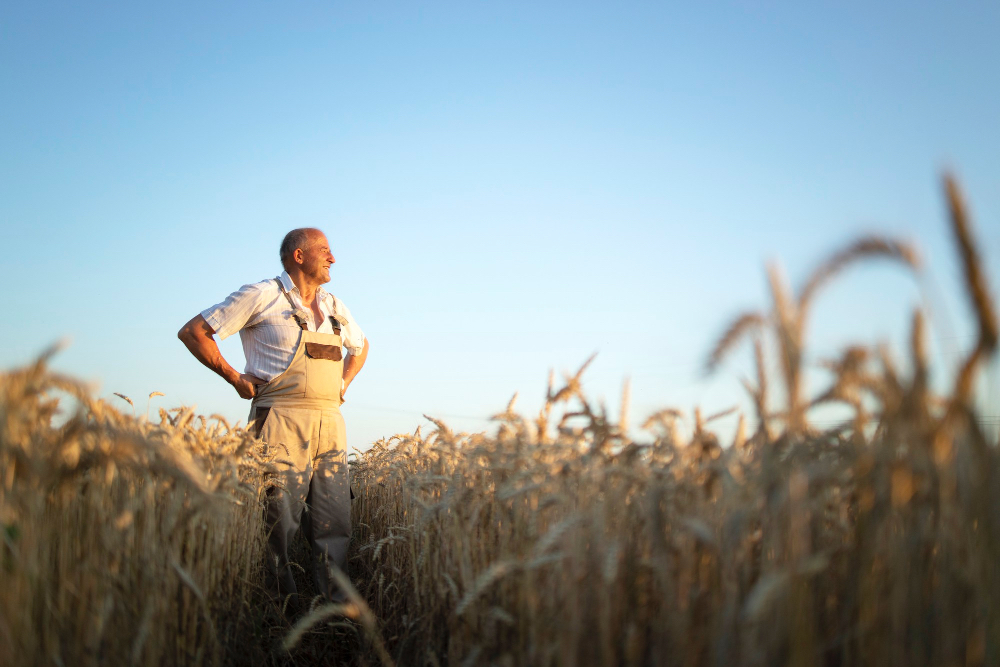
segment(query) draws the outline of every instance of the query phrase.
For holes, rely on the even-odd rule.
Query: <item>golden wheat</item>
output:
[[[261,491],[266,462],[255,461],[254,442],[245,432],[200,420],[195,428],[191,411],[162,412],[159,425],[122,415],[102,401],[94,401],[80,384],[47,372],[44,359],[29,368],[4,375],[0,387],[0,520],[4,536],[0,575],[0,664],[219,664],[234,627],[247,622],[246,604],[254,592],[262,558]],[[79,406],[60,426],[53,426],[59,393],[73,397]]]
[[[293,627],[265,609],[259,585],[263,546],[261,499],[271,465],[260,444],[221,418],[204,419],[187,410],[159,411],[159,423],[121,414],[74,381],[47,371],[46,360],[4,375],[0,384],[0,664],[507,665],[983,665],[1000,663],[1000,457],[979,426],[971,397],[975,377],[998,344],[995,312],[962,199],[950,178],[945,192],[980,336],[959,367],[950,396],[933,395],[922,311],[913,312],[908,365],[901,368],[883,348],[851,347],[825,363],[831,384],[810,398],[802,378],[808,312],[821,287],[854,261],[886,257],[915,271],[919,265],[913,248],[896,241],[869,237],[831,255],[797,293],[771,268],[771,310],[737,317],[712,349],[706,366],[714,369],[744,336],[752,341],[757,377],[745,383],[753,404],[752,422],[742,416],[732,446],[725,447],[709,427],[720,416],[663,409],[645,421],[646,438],[633,439],[627,425],[627,393],[617,422],[581,393],[582,368],[557,387],[550,377],[545,405],[534,418],[515,413],[515,394],[490,433],[463,434],[430,417],[434,430],[386,437],[352,460],[354,535],[348,605],[314,605]],[[837,402],[854,413],[834,428],[820,429],[811,418],[815,408]],[[78,405],[54,422],[59,394]],[[767,372],[768,349],[777,359],[777,378]],[[771,390],[776,381],[785,399],[776,405]]]
[[[775,269],[770,270],[773,311],[737,317],[708,357],[714,368],[743,335],[752,334],[758,371],[757,386],[748,384],[757,413],[757,432],[736,437],[740,446],[723,448],[696,411],[692,436],[682,440],[675,425],[679,412],[664,409],[645,422],[655,439],[637,443],[580,394],[578,373],[557,390],[550,386],[547,403],[535,423],[507,411],[496,416],[499,425],[493,437],[455,435],[440,423],[429,436],[401,435],[380,442],[359,458],[353,477],[360,494],[355,510],[359,547],[353,561],[355,579],[378,616],[395,658],[403,664],[636,665],[990,664],[1000,659],[999,581],[995,565],[1000,554],[1000,461],[995,447],[987,446],[968,399],[972,375],[995,346],[996,324],[964,212],[949,182],[952,215],[982,336],[959,371],[954,396],[939,399],[930,393],[921,313],[913,314],[910,372],[902,372],[882,349],[852,348],[826,365],[833,375],[831,387],[808,401],[803,395],[802,358],[807,308],[821,287],[852,262],[883,256],[918,269],[917,254],[906,244],[884,239],[860,240],[825,261],[795,297]],[[854,418],[825,432],[810,424],[809,410],[834,400],[854,408]],[[787,403],[776,407],[769,400],[763,350],[767,340],[775,344]]]

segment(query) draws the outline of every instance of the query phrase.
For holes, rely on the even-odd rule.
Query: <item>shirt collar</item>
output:
[[[299,291],[297,287],[291,279],[287,271],[282,271],[279,277],[285,290],[290,293],[294,292],[299,296]],[[327,298],[329,293],[320,285],[317,289],[317,294],[322,304]]]

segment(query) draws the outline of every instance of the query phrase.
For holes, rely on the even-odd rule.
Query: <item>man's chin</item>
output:
[[[322,271],[313,274],[309,274],[311,279],[315,281],[318,284],[325,284],[331,281],[331,277],[329,271]]]

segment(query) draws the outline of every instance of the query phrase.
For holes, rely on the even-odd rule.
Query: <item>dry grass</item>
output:
[[[73,381],[45,371],[44,359],[30,367],[4,375],[0,387],[0,514],[3,546],[0,574],[0,665],[178,664],[217,664],[233,638],[245,633],[253,615],[248,605],[262,564],[263,535],[260,495],[266,462],[253,460],[255,443],[242,431],[232,431],[221,418],[209,423],[187,411],[162,412],[159,425],[122,415]],[[59,394],[75,397],[78,407],[62,426],[52,427]]]
[[[578,378],[569,377],[534,421],[507,411],[495,436],[453,434],[441,423],[430,436],[400,435],[380,442],[360,459],[353,479],[362,492],[355,514],[359,546],[353,573],[379,619],[395,658],[402,664],[619,665],[955,665],[1000,663],[1000,578],[1000,460],[996,443],[987,443],[970,403],[972,378],[996,346],[996,324],[960,197],[950,179],[947,186],[980,338],[962,364],[952,396],[934,397],[928,386],[922,315],[914,313],[908,370],[900,370],[882,349],[851,348],[827,364],[832,383],[816,397],[804,397],[803,354],[808,309],[819,288],[853,262],[884,257],[918,271],[916,253],[902,242],[867,238],[835,254],[816,271],[797,295],[771,269],[772,309],[736,317],[708,359],[714,367],[744,335],[753,338],[758,370],[756,383],[746,383],[757,412],[756,432],[724,448],[698,413],[690,437],[678,436],[678,411],[663,410],[646,423],[656,438],[638,443],[580,393]],[[854,415],[836,428],[820,431],[808,418],[816,407],[832,402],[848,405]],[[769,378],[763,358],[773,348],[781,372]],[[778,406],[766,392],[777,385],[785,400]]]
[[[997,345],[997,324],[962,200],[950,179],[946,189],[979,337],[961,364],[949,396],[934,396],[929,387],[923,315],[916,311],[905,369],[880,348],[851,348],[826,363],[831,384],[815,396],[806,396],[803,363],[808,309],[822,286],[853,262],[883,257],[919,271],[913,249],[889,239],[865,239],[831,256],[796,294],[772,269],[772,308],[736,318],[708,357],[713,368],[747,336],[753,342],[757,377],[746,383],[756,418],[742,419],[734,443],[721,443],[709,428],[717,415],[692,414],[686,435],[680,411],[665,409],[648,418],[646,439],[631,439],[624,412],[616,420],[581,394],[579,373],[549,387],[547,404],[535,418],[516,414],[513,399],[492,434],[457,434],[438,421],[430,434],[397,435],[377,443],[353,463],[355,537],[350,569],[358,594],[348,606],[315,606],[293,629],[264,611],[259,586],[263,544],[260,500],[269,467],[244,431],[161,411],[160,424],[122,415],[40,364],[4,376],[0,391],[0,520],[3,524],[0,608],[0,664],[121,664],[682,665],[980,665],[1000,663],[1000,450],[981,431],[971,402],[975,376]],[[819,429],[811,416],[828,402],[846,405],[853,414],[834,429]],[[81,407],[62,427],[50,426],[57,391],[76,396]],[[779,371],[770,377],[765,360],[773,350]]]

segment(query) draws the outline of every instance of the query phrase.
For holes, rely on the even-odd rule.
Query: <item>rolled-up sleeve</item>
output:
[[[341,335],[343,344],[350,354],[355,355],[360,355],[364,347],[365,335],[351,314],[349,310],[340,299],[334,298],[336,316],[342,327]]]
[[[231,294],[222,302],[202,311],[201,315],[222,340],[242,329],[254,317],[260,312],[263,294],[259,284],[249,284],[244,286],[239,290]]]

